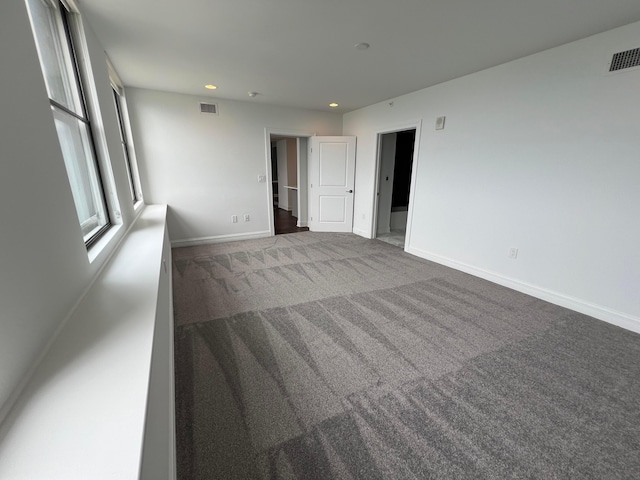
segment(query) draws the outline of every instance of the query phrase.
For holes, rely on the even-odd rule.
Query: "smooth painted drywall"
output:
[[[246,102],[218,100],[219,115],[199,114],[199,101],[211,101],[211,97],[199,97],[141,89],[127,89],[127,99],[145,199],[149,203],[166,203],[170,207],[169,232],[173,242],[188,239],[200,239],[204,241],[236,235],[269,232],[269,210],[272,206],[267,183],[258,183],[258,175],[267,175],[266,128],[286,132],[313,132],[319,135],[339,134],[342,130],[342,118],[341,114],[262,105]],[[241,222],[243,214],[250,214],[251,222]],[[234,213],[241,220],[236,224],[231,223],[231,217]]]
[[[287,148],[287,176],[289,180],[288,186],[298,187],[297,179],[298,177],[297,168],[297,142],[295,138],[286,138]]]
[[[0,9],[0,62],[2,70],[0,77],[0,220],[0,351],[0,421],[4,418],[33,366],[38,360],[56,331],[134,218],[133,204],[127,202],[128,188],[104,54],[89,25],[84,23],[92,69],[95,76],[103,128],[98,133],[106,142],[106,148],[109,153],[124,225],[99,256],[90,264],[82,237],[31,30],[25,1],[2,2]]]
[[[355,218],[354,232],[371,232],[375,179],[376,133],[417,121],[422,121],[410,233],[409,252],[459,266],[515,284],[533,287],[534,293],[571,301],[594,314],[638,326],[640,318],[640,189],[637,184],[640,177],[640,70],[606,75],[606,64],[612,53],[640,46],[640,23],[633,24],[346,114],[344,118],[344,134],[358,136]],[[436,117],[446,115],[445,130],[435,130]],[[510,246],[519,248],[517,261],[507,257]]]
[[[308,139],[304,137],[298,137],[296,140],[296,144],[298,160],[298,177],[297,181],[298,189],[298,205],[299,209],[297,227],[306,227],[308,224],[308,183]]]
[[[379,173],[378,198],[378,202],[377,225],[376,230],[378,235],[382,234],[386,234],[390,232],[390,224],[394,174],[397,134],[395,133],[381,135],[380,175]]]
[[[298,179],[297,164],[298,160],[297,155],[297,142],[295,138],[286,138],[287,150],[287,170],[288,186],[298,187]],[[293,217],[298,217],[298,190],[288,189],[288,205]]]
[[[288,147],[286,139],[281,139],[276,142],[278,183],[278,208],[286,210],[290,210],[289,203],[289,191],[286,187],[289,183],[288,154]]]
[[[406,210],[397,211],[391,212],[390,219],[390,226],[391,230],[395,230],[396,231],[400,230],[402,231],[406,231],[408,211]]]

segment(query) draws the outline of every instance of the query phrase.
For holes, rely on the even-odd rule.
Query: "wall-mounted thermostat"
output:
[[[436,130],[440,130],[444,129],[445,121],[446,117],[444,116],[439,116],[441,117],[437,117],[436,122],[435,128]]]

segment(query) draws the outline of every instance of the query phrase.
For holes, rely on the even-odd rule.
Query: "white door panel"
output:
[[[346,219],[346,211],[347,205],[344,197],[340,196],[319,196],[319,221],[322,223],[344,223]]]
[[[309,226],[311,231],[344,232],[352,232],[353,226],[353,193],[355,174],[355,159],[356,137],[351,136],[337,137],[316,137],[310,137],[311,155],[309,164],[310,192],[310,219]]]
[[[320,175],[319,182],[319,186],[324,187],[329,187],[333,186],[340,187],[347,187],[347,170],[349,165],[348,156],[348,145],[344,143],[320,143],[319,161],[320,163],[319,170]]]

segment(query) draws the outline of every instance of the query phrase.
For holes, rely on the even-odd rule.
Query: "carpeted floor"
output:
[[[412,256],[391,245],[349,234],[326,234],[305,232],[252,241],[174,249],[178,479],[183,480],[272,478],[323,479],[375,479],[640,478],[640,335]]]

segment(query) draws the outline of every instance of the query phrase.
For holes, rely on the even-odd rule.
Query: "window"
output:
[[[101,176],[88,113],[76,45],[74,41],[74,34],[78,34],[74,15],[60,0],[27,0],[34,35],[59,140],[79,220],[87,248],[109,228],[110,223]]]
[[[132,163],[128,145],[121,100],[121,95],[115,87],[112,86],[116,112],[118,120],[120,136],[126,167],[127,168],[130,191],[133,203],[136,203],[140,199],[134,179]]]

